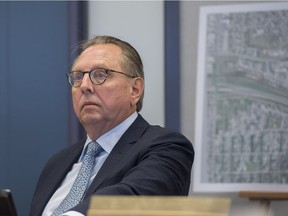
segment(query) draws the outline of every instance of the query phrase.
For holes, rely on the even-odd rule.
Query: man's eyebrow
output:
[[[77,69],[77,67],[72,68],[74,67],[72,67],[71,71],[77,71],[81,72],[88,71],[98,68],[107,69],[111,69],[103,64],[99,64],[95,65],[97,64],[93,65],[87,69],[83,70],[81,69]]]

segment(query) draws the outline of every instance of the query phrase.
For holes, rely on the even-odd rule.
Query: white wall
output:
[[[145,77],[145,92],[143,108],[140,113],[148,120],[150,124],[156,124],[164,126],[164,98],[165,100],[164,93],[164,5],[163,1],[89,1],[88,5],[89,7],[88,13],[89,15],[88,21],[89,37],[97,35],[111,35],[127,41],[138,50],[143,62]]]

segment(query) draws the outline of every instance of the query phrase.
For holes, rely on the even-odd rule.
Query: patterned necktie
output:
[[[77,176],[69,192],[62,202],[60,204],[55,210],[51,216],[57,216],[65,212],[79,204],[83,197],[90,179],[91,173],[95,163],[95,157],[102,151],[104,150],[102,148],[98,143],[94,142],[90,142],[88,145],[87,150],[82,163],[81,167]]]

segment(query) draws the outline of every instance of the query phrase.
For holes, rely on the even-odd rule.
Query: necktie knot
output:
[[[91,156],[95,158],[98,155],[103,151],[103,148],[96,142],[93,141],[89,143],[87,147],[87,151],[85,155],[84,158],[86,155]]]

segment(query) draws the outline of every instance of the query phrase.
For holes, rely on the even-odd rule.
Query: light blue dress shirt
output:
[[[135,112],[121,123],[97,139],[96,142],[99,143],[104,150],[99,156],[95,158],[95,166],[93,169],[89,184],[90,185],[94,179],[104,162],[118,141],[128,128],[134,122],[139,113]],[[71,188],[76,178],[81,166],[84,155],[84,151],[86,150],[86,146],[92,141],[87,135],[87,139],[84,146],[83,150],[79,159],[72,167],[72,168],[66,176],[61,185],[55,192],[47,204],[41,216],[50,216],[52,213],[62,201],[66,196]],[[79,212],[73,211],[69,211],[63,214],[69,216],[85,216]]]

